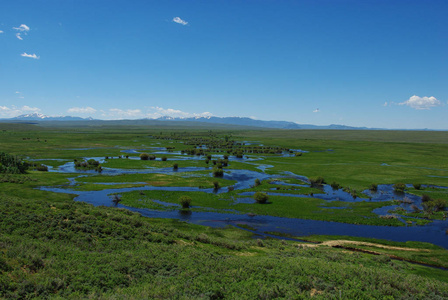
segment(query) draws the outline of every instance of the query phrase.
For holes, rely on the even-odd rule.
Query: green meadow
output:
[[[271,232],[280,239],[253,234],[250,224],[220,228],[196,225],[172,219],[148,218],[124,208],[97,206],[75,201],[75,194],[44,191],[38,187],[60,187],[78,193],[135,187],[147,189],[115,193],[121,206],[161,211],[181,210],[178,198],[188,195],[191,199],[190,212],[219,212],[237,215],[259,215],[335,222],[393,227],[409,227],[445,221],[448,189],[425,187],[406,187],[406,192],[419,196],[428,195],[430,203],[437,203],[441,208],[430,206],[416,212],[392,211],[399,217],[383,218],[373,211],[378,208],[401,204],[394,198],[384,201],[330,201],[319,199],[322,189],[294,177],[291,173],[309,178],[322,177],[327,184],[336,183],[358,197],[367,198],[364,191],[374,184],[380,185],[400,183],[448,187],[448,132],[416,131],[320,130],[262,130],[249,128],[241,130],[235,127],[190,127],[99,124],[91,126],[73,123],[13,124],[0,123],[0,152],[8,154],[0,167],[0,276],[0,298],[10,299],[53,298],[144,299],[163,298],[190,299],[270,299],[274,298],[295,299],[442,299],[448,297],[448,271],[436,267],[448,268],[448,250],[432,244],[412,241],[405,242],[345,236],[297,236]],[[53,172],[65,164],[93,157],[101,162],[102,172]],[[241,189],[233,190],[239,181],[230,177],[236,170],[283,176],[273,180],[261,180]],[[156,160],[140,160],[138,153],[129,154],[122,151],[134,149],[138,152],[153,154],[161,147],[184,154],[155,154]],[[250,195],[256,192],[267,193],[269,198],[266,204],[258,204]],[[25,173],[12,171],[22,161],[30,165]],[[176,191],[150,190],[156,188],[196,188],[194,191]],[[36,171],[39,164],[50,166],[50,172]],[[224,176],[214,177],[215,171],[222,168]],[[205,156],[198,155],[202,148],[207,144]],[[295,155],[297,149],[305,151],[299,156]],[[207,165],[206,155],[213,155]],[[127,174],[120,171],[136,170]],[[205,192],[215,188],[216,193]]]

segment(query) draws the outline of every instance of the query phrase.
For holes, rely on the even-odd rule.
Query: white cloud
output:
[[[90,114],[92,114],[96,112],[96,109],[95,109],[91,107],[73,107],[68,109],[67,112],[72,113]]]
[[[35,107],[31,107],[24,105],[26,106],[24,106],[20,109],[25,112],[38,112],[42,110],[40,109]]]
[[[14,93],[19,94],[22,92],[17,91]]]
[[[28,25],[22,24],[18,27],[13,27],[13,29],[23,32],[27,32],[31,29],[27,26]]]
[[[133,119],[138,118],[142,118],[145,116],[144,115],[140,109],[130,109],[124,110],[116,108],[112,108],[107,112],[103,112],[103,116],[104,116],[110,119],[117,119],[115,118],[121,119],[128,118]]]
[[[175,109],[169,108],[166,109],[161,107],[150,107],[146,115],[147,118],[152,118],[154,119],[159,118],[165,116],[180,118],[209,117],[213,116],[213,114],[209,112],[195,113],[190,113]]]
[[[24,53],[20,55],[23,57],[26,57],[35,59],[39,59],[40,57],[35,54],[27,54],[25,51]]]
[[[0,34],[4,33],[4,31],[0,30]]]
[[[421,97],[414,95],[407,100],[397,104],[402,105],[406,105],[418,110],[428,110],[433,107],[441,106],[442,104],[441,102],[434,97],[433,96],[429,97]]]
[[[13,105],[14,106],[9,107],[5,106],[0,106],[0,118],[10,118],[25,114],[36,112],[40,112],[41,110],[40,108],[27,106],[27,105],[21,107],[17,107]]]
[[[174,17],[172,21],[179,24],[183,25],[187,25],[189,23],[187,22],[184,20],[183,21],[180,17]]]
[[[313,110],[313,113],[319,113],[320,111],[318,107],[317,109]]]
[[[16,36],[19,40],[23,40],[22,36],[21,38],[21,33],[16,33]]]
[[[384,106],[388,106],[388,102],[387,101],[382,105]]]

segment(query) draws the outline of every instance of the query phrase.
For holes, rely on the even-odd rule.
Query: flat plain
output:
[[[18,124],[0,124],[0,151],[30,164],[26,173],[8,172],[3,167],[0,196],[0,297],[9,298],[201,298],[346,298],[448,298],[448,275],[446,203],[448,199],[448,132],[431,131],[305,130],[265,130],[245,128],[125,125],[64,126],[47,123],[42,125]],[[180,200],[184,195],[191,199],[190,207],[182,207]],[[265,194],[265,203],[256,196]]]

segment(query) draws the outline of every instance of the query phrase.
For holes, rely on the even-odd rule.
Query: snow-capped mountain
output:
[[[230,117],[200,116],[184,118],[179,118],[166,116],[156,119],[162,121],[187,121],[202,122],[220,124],[227,124],[245,126],[259,127],[268,128],[291,129],[367,129],[364,127],[361,128],[357,127],[353,127],[342,125],[333,125],[324,126],[305,124],[299,124],[294,122],[282,121],[271,121],[257,120],[246,117]]]
[[[89,120],[93,120],[91,117],[87,118],[76,117],[68,116],[49,116],[39,113],[33,113],[29,114],[24,114],[10,119],[13,120],[18,120],[39,121],[74,121]]]

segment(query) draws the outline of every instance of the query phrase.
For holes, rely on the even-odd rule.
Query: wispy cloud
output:
[[[0,117],[5,118],[10,118],[18,116],[24,114],[36,112],[40,112],[41,110],[40,108],[27,106],[27,105],[21,107],[17,107],[13,105],[14,106],[9,107],[5,106],[0,106]]]
[[[384,106],[388,106],[389,105],[387,101],[382,105]]]
[[[21,33],[16,33],[16,36],[19,40],[23,40],[22,36],[21,38]]]
[[[140,109],[128,109],[124,110],[116,108],[112,108],[107,111],[102,111],[103,113],[103,117],[105,117],[109,119],[129,119],[142,118],[145,116],[144,115]]]
[[[38,56],[35,54],[28,54],[25,52],[21,54],[22,57],[26,57],[36,59],[40,59],[40,56]]]
[[[13,29],[23,32],[28,32],[30,29],[30,27],[26,26],[28,25],[22,24],[18,27],[13,27]]]
[[[91,107],[73,107],[68,109],[67,112],[72,113],[88,114],[92,114],[96,112],[97,110]]]
[[[443,104],[439,100],[432,96],[430,97],[421,97],[414,95],[407,100],[397,104],[400,105],[405,105],[418,110],[428,110],[432,108],[433,107],[441,106]]]
[[[0,34],[4,33],[4,31],[0,30]]]
[[[318,107],[317,109],[313,110],[313,113],[319,113],[320,111]]]
[[[177,118],[182,118],[203,117],[209,117],[213,116],[213,114],[209,112],[196,113],[192,113],[186,112],[180,110],[169,108],[166,109],[161,107],[150,107],[146,115],[147,118],[161,118],[159,117],[167,116]]]
[[[184,26],[188,24],[188,22],[184,20],[183,20],[179,17],[174,17],[172,21],[179,24],[184,25]]]

